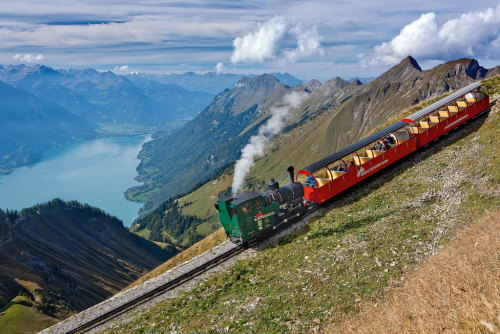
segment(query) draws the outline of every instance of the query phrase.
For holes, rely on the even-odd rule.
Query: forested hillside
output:
[[[74,313],[85,309],[109,297],[169,258],[177,252],[173,247],[162,248],[128,231],[120,220],[94,207],[74,201],[66,202],[56,199],[50,202],[33,206],[18,212],[0,210],[0,308],[17,323],[29,322],[27,317],[38,309],[45,315],[57,319],[62,319]]]

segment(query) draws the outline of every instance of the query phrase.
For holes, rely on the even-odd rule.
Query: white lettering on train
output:
[[[366,170],[362,167],[359,169],[357,175],[358,177],[363,176],[377,169],[388,162],[388,159],[387,159],[382,162],[376,165],[371,167],[371,168]]]
[[[455,121],[451,123],[446,126],[445,125],[445,130],[459,122],[469,117],[468,116],[467,114],[465,115],[459,119],[458,119]]]

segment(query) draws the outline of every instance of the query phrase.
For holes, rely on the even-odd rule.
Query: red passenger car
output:
[[[489,99],[486,87],[480,83],[476,82],[386,128],[359,141],[299,171],[295,178],[304,185],[304,200],[320,204],[413,152],[451,130],[489,108]]]

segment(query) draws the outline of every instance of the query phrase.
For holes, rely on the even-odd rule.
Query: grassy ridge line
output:
[[[437,333],[445,330],[455,333],[484,333],[488,330],[493,333],[500,331],[500,318],[496,316],[500,306],[500,295],[498,289],[498,276],[500,272],[500,262],[498,256],[500,252],[500,211],[488,215],[476,224],[460,232],[455,240],[435,257],[420,267],[418,271],[409,275],[403,288],[395,288],[392,295],[382,304],[369,304],[363,307],[360,315],[349,319],[326,330],[332,333],[418,333]]]
[[[498,189],[500,182],[500,169],[494,160],[500,152],[498,105],[487,119],[482,118],[450,133],[440,141],[415,154],[352,190],[324,208],[323,215],[311,218],[306,226],[258,253],[252,258],[240,262],[227,272],[216,276],[196,289],[178,298],[161,302],[133,321],[113,329],[113,333],[162,333],[171,328],[184,332],[213,332],[217,331],[266,333],[315,331],[328,328],[331,323],[340,323],[347,316],[355,316],[364,302],[377,302],[383,298],[388,287],[402,285],[407,274],[417,268],[422,260],[436,253],[454,237],[456,231],[483,216],[486,211],[496,210],[500,204]],[[499,88],[500,79],[488,81]]]
[[[59,322],[60,320],[43,314],[41,311],[33,307],[34,302],[26,296],[18,296],[0,310],[0,314],[5,312],[5,315],[0,316],[0,333],[5,334],[35,333],[53,325]]]

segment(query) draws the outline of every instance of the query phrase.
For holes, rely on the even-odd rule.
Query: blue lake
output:
[[[0,175],[0,208],[18,210],[57,198],[65,200],[76,200],[99,208],[121,219],[125,226],[130,226],[133,220],[138,217],[137,212],[143,204],[126,200],[123,193],[129,188],[140,184],[133,179],[137,176],[136,168],[140,161],[137,156],[143,144],[151,139],[151,135],[142,135],[129,137],[113,137],[88,141],[72,142],[50,150],[44,154],[42,161],[33,165],[16,168],[8,175]]]

